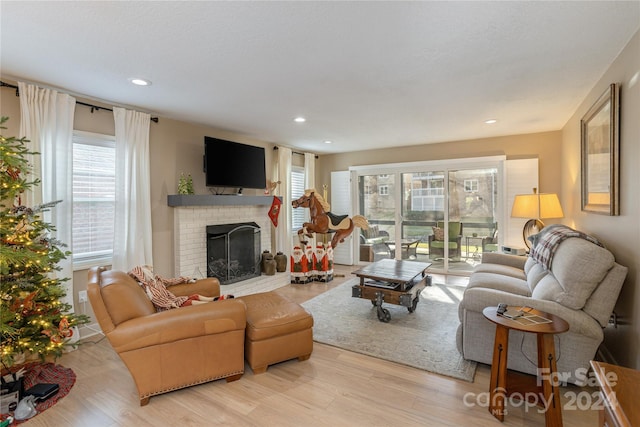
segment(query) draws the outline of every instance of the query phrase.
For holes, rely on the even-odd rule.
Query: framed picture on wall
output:
[[[619,84],[614,83],[606,90],[589,110],[581,120],[581,191],[582,210],[605,215],[619,215]]]

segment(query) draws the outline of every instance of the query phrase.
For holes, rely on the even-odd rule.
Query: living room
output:
[[[317,185],[331,182],[331,171],[346,171],[353,166],[504,155],[508,159],[537,158],[539,163],[539,186],[542,192],[558,194],[564,210],[562,223],[596,236],[614,253],[617,262],[630,269],[615,309],[618,325],[605,330],[604,349],[613,362],[640,370],[640,294],[637,290],[640,277],[637,243],[640,238],[640,197],[634,186],[640,181],[637,163],[640,158],[640,127],[635,119],[640,113],[640,36],[637,30],[615,57],[600,73],[583,98],[573,100],[575,108],[565,123],[556,128],[538,132],[484,136],[483,130],[473,137],[410,145],[400,142],[381,147],[343,152],[318,153],[315,178]],[[167,196],[176,193],[181,172],[193,175],[196,194],[209,194],[202,170],[203,136],[229,139],[265,148],[267,171],[269,177],[276,157],[273,147],[288,144],[271,142],[237,131],[181,119],[160,116],[158,122],[150,125],[150,145],[151,217],[154,264],[161,275],[174,277],[174,208],[167,205]],[[582,211],[580,197],[581,143],[580,120],[610,84],[615,82],[620,83],[620,216],[598,215]],[[74,129],[110,135],[114,134],[113,113],[77,106],[75,110]],[[10,89],[2,88],[0,101],[1,115],[10,117],[5,135],[20,135],[20,101]],[[348,355],[324,348],[317,355],[328,366],[340,360],[339,372],[357,369],[361,363],[368,366],[376,363],[357,355]],[[396,388],[423,388],[425,393],[437,393],[438,384],[455,390],[457,384],[429,378],[429,387],[415,383],[413,371],[401,367],[392,374],[403,378]],[[73,272],[73,282],[76,311],[91,313],[89,305],[78,302],[77,293],[87,288],[87,269],[80,269]],[[63,92],[75,94],[78,100],[110,109],[114,104],[90,96],[80,87],[58,87]],[[2,81],[15,85],[21,80],[36,81],[45,87],[57,85],[47,80],[28,75],[4,74],[9,65],[3,61]],[[304,375],[302,363],[280,377],[264,377],[263,381],[276,390],[282,378]],[[456,424],[455,409],[462,397],[456,396],[442,404],[452,415],[451,424]],[[194,405],[199,412],[206,403],[196,390],[188,394],[195,401],[178,405]],[[333,373],[324,386],[330,388],[342,382],[339,373]],[[376,364],[376,370],[362,375],[385,376],[387,367]],[[92,398],[123,399],[106,391]],[[114,354],[104,363],[113,366],[117,358]],[[89,369],[101,369],[100,364],[93,359]],[[250,383],[261,387],[260,377]],[[250,412],[251,403],[239,411]],[[134,416],[142,423],[143,412]],[[168,419],[171,410],[161,409]],[[496,421],[487,417],[486,426]],[[291,411],[296,411],[299,406],[292,404]],[[183,415],[182,421],[188,422],[188,415]],[[99,419],[105,414],[91,414]]]

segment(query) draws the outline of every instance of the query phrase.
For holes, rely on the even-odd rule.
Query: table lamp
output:
[[[544,224],[540,219],[549,218],[562,218],[564,215],[557,194],[553,193],[537,193],[537,189],[533,187],[533,194],[522,194],[516,195],[512,206],[511,217],[516,218],[530,218],[525,224],[523,230],[523,238],[527,249],[531,249],[531,243],[528,239],[529,236],[537,233],[544,228]]]

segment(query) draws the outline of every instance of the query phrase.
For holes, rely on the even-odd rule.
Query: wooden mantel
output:
[[[264,205],[271,205],[274,196],[256,196],[234,195],[188,195],[178,194],[176,195],[168,195],[168,206],[175,207],[198,206],[215,206]]]

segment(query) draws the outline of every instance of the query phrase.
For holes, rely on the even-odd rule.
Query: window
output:
[[[81,268],[110,261],[113,251],[115,192],[115,137],[87,132],[74,131],[73,140],[73,229],[72,234],[74,267]]]
[[[378,187],[378,191],[379,195],[389,195],[389,186],[387,185],[379,185]]]
[[[465,179],[464,182],[464,191],[467,192],[478,192],[478,180],[476,179]]]
[[[305,193],[305,170],[301,167],[293,166],[291,174],[291,200],[295,200]],[[292,208],[292,231],[296,232],[303,227],[302,226],[305,221],[307,209],[301,208]]]
[[[430,194],[439,195],[444,195],[444,179],[442,178],[433,178],[428,180],[428,186],[427,186],[430,190]]]

